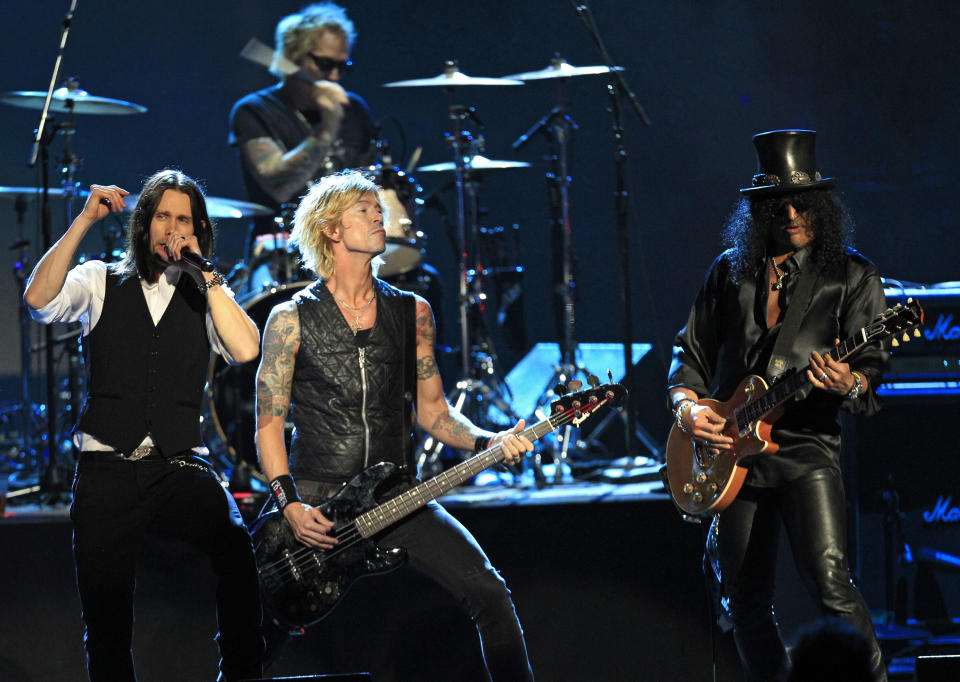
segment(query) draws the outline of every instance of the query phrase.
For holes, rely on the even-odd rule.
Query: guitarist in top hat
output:
[[[435,326],[428,302],[377,279],[376,269],[385,248],[384,211],[375,184],[359,173],[347,171],[326,177],[313,186],[297,208],[292,238],[301,251],[304,264],[321,277],[314,284],[273,309],[264,329],[262,358],[257,377],[257,448],[264,474],[270,479],[275,501],[299,542],[329,550],[337,544],[333,522],[316,506],[341,490],[357,473],[381,461],[397,465],[401,476],[377,498],[389,499],[418,483],[411,432],[413,416],[432,437],[459,449],[481,451],[498,444],[511,465],[534,448],[523,432],[524,422],[497,434],[481,430],[446,403],[434,356]],[[384,548],[405,547],[411,568],[430,577],[452,594],[468,613],[479,631],[485,665],[493,680],[524,680],[533,678],[519,621],[507,587],[471,534],[434,500],[384,532],[378,544]],[[292,400],[294,430],[288,459],[284,436],[285,422]],[[274,634],[267,630],[268,648]]]
[[[710,554],[719,564],[721,583],[746,679],[769,681],[786,679],[788,660],[773,608],[780,527],[785,526],[798,570],[824,615],[844,618],[870,641],[875,679],[887,679],[868,608],[850,579],[846,549],[845,503],[840,468],[840,409],[867,415],[880,409],[876,391],[888,356],[879,344],[870,344],[843,363],[824,352],[869,322],[886,307],[880,276],[874,265],[852,248],[852,219],[833,190],[835,179],[821,177],[814,158],[815,131],[778,129],[753,136],[759,165],[751,186],[740,190],[741,197],[723,230],[724,252],[712,263],[683,328],[676,337],[668,382],[669,398],[678,428],[715,454],[731,447],[735,441],[723,432],[725,421],[711,406],[695,402],[709,395],[722,402],[729,399],[743,378],[754,373],[772,381],[788,371],[806,372],[810,387],[785,403],[782,416],[774,423],[771,438],[780,448],[743,464],[748,468],[742,489],[730,505],[712,519]],[[784,325],[796,329],[793,338],[775,345]],[[784,323],[792,306],[801,306],[793,323]]]

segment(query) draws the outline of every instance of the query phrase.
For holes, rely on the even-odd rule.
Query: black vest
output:
[[[125,453],[132,452],[149,432],[156,446],[166,457],[203,444],[200,426],[202,396],[210,350],[206,329],[206,300],[189,278],[182,275],[171,300],[158,324],[154,326],[139,280],[136,276],[122,280],[108,270],[103,308],[100,319],[85,340],[88,394],[76,428]]]
[[[292,389],[294,431],[290,451],[290,471],[296,478],[335,483],[346,481],[367,466],[384,461],[399,464],[411,476],[416,474],[412,464],[412,395],[404,395],[404,351],[413,349],[412,296],[376,279],[377,317],[366,345],[361,349],[326,285],[320,280],[294,297],[299,317],[300,341],[293,374]],[[408,305],[410,326],[405,326],[404,304]]]

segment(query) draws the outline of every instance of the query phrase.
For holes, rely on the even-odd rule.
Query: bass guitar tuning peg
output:
[[[561,384],[557,384],[553,389],[553,393],[558,396],[562,396],[568,393],[568,389],[565,385]]]
[[[590,374],[587,379],[587,382],[592,388],[597,389],[600,384],[599,378],[595,375]]]

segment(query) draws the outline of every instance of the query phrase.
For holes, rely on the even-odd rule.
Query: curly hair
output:
[[[155,281],[165,266],[153,255],[150,242],[150,225],[166,189],[189,195],[195,236],[203,256],[208,258],[212,256],[214,245],[214,227],[210,221],[202,188],[197,181],[178,170],[165,169],[155,173],[146,180],[128,223],[126,239],[126,252],[123,259],[114,266],[117,274],[126,277],[136,274],[151,282]]]
[[[798,212],[809,211],[811,231],[815,235],[810,247],[812,260],[822,271],[832,271],[840,265],[847,248],[853,246],[854,225],[848,209],[831,189],[814,189],[805,191],[759,197],[754,199],[740,198],[726,222],[722,232],[722,243],[729,250],[726,255],[734,281],[738,283],[753,275],[766,258],[770,232],[782,226],[788,205],[793,205]]]

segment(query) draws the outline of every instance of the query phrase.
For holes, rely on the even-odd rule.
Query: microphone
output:
[[[213,262],[191,251],[185,249],[180,252],[180,262],[174,261],[177,264],[189,266],[203,272],[212,272],[215,268]],[[167,253],[168,257],[172,258],[172,253],[166,245],[164,247]]]

